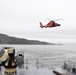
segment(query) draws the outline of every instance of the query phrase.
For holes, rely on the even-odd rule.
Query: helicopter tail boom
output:
[[[40,21],[40,28],[43,28],[44,27]]]

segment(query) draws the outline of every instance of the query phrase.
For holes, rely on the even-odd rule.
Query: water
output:
[[[26,64],[26,59],[28,59],[29,64],[33,66],[36,66],[37,60],[38,58],[38,66],[41,67],[48,67],[49,68],[57,66],[61,66],[62,65],[64,61],[69,59],[75,62],[76,62],[76,45],[0,45],[0,48],[4,46],[10,47],[14,47],[16,51],[16,53],[19,51],[23,51],[25,55],[25,62]]]

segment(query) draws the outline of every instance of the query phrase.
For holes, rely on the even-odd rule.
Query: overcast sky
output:
[[[76,43],[76,0],[0,0],[0,33],[6,34],[12,36],[23,38],[25,38],[34,40],[38,40],[51,42],[60,43],[68,42],[72,43]],[[49,18],[53,20],[60,19],[64,18],[64,20],[56,21],[58,23],[62,25],[60,27],[52,28],[45,28],[41,29],[39,26],[39,22],[41,21],[44,25],[48,23],[50,21],[46,18]]]

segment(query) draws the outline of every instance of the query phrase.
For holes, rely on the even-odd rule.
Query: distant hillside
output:
[[[40,45],[54,45],[54,43],[49,43],[41,41],[34,40],[30,40],[22,38],[18,38],[9,36],[5,34],[0,34],[0,44],[26,44],[33,45],[33,44],[37,45],[35,44]]]

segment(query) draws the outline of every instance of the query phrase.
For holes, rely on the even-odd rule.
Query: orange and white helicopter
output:
[[[40,21],[40,28],[45,28],[43,27],[47,28],[48,27],[49,28],[61,26],[61,25],[55,22],[55,21],[64,20],[62,19],[52,20],[48,18],[46,18],[50,20],[50,22],[45,25],[43,25]]]

